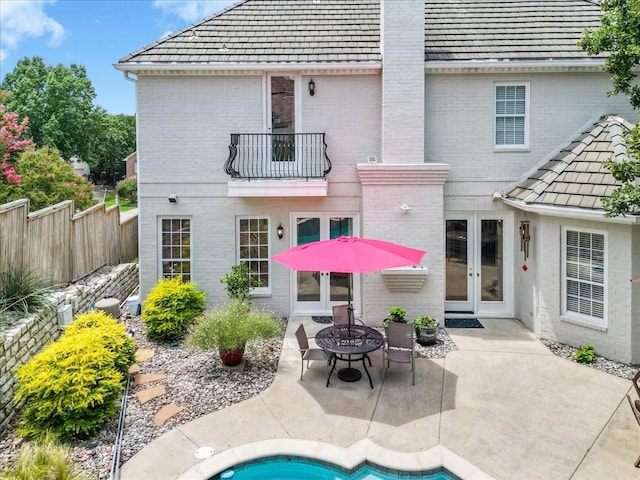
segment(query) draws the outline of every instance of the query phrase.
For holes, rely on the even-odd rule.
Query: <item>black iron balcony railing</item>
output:
[[[331,169],[331,163],[326,153],[327,147],[324,133],[291,133],[287,134],[231,134],[231,142],[229,146],[229,157],[225,164],[225,172],[233,178],[256,179],[310,179],[325,178]]]

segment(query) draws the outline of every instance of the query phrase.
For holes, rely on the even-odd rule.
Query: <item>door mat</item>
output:
[[[333,322],[333,317],[331,316],[312,316],[312,320],[315,322],[323,324],[328,324]]]
[[[452,318],[450,319],[445,319],[445,328],[484,328],[482,324],[475,318]]]

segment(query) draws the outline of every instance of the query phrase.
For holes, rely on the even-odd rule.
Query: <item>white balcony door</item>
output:
[[[447,216],[445,223],[446,265],[446,287],[445,310],[451,314],[470,314],[484,316],[508,316],[513,314],[513,282],[512,267],[513,250],[512,246],[513,238],[512,228],[513,222],[510,214],[468,214]]]
[[[351,279],[349,274],[324,271],[298,271],[292,273],[293,315],[331,315],[332,305],[346,304],[348,300],[349,283]],[[311,213],[307,214],[293,214],[292,219],[293,245],[301,245],[315,241],[357,235],[357,224],[355,215]],[[352,282],[352,298],[357,312],[360,303],[359,299],[360,291],[358,275],[354,275]]]
[[[294,134],[299,131],[299,120],[300,116],[298,99],[300,95],[299,79],[296,75],[269,74],[267,78],[267,85],[266,120],[267,130],[272,136],[265,144],[266,151],[265,158],[267,171],[277,174],[288,172],[293,176],[298,171],[297,158],[299,158]]]

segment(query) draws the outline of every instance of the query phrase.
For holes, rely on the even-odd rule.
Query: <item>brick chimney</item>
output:
[[[383,63],[382,80],[382,161],[386,164],[415,164],[424,162],[424,49],[425,7],[424,0],[381,0],[381,46]]]

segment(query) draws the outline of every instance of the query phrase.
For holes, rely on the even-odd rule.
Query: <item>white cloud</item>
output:
[[[209,16],[237,2],[237,0],[154,0],[153,6],[161,9],[165,14],[176,15],[181,19],[187,22],[192,23]]]
[[[66,33],[63,26],[44,12],[44,5],[55,3],[55,0],[12,0],[0,2],[0,23],[2,27],[2,33],[0,37],[0,61],[4,60],[9,53],[15,50],[20,42],[28,37],[37,38],[43,36],[49,36],[48,45],[53,47],[60,45]]]

